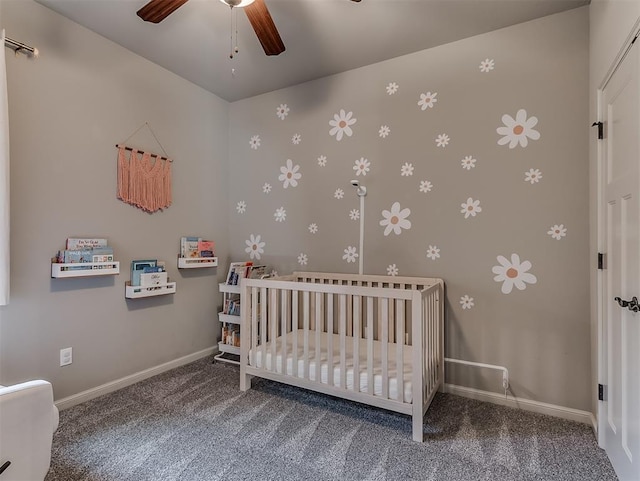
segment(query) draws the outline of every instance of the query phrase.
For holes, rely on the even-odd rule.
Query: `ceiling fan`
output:
[[[285,51],[285,47],[274,23],[267,7],[263,0],[220,0],[224,3],[231,7],[243,7],[248,19],[252,26],[264,50],[267,55],[278,55]],[[189,0],[151,0],[139,10],[137,11],[137,15],[145,21],[155,23],[159,23]],[[355,2],[359,2],[362,0],[351,0]]]

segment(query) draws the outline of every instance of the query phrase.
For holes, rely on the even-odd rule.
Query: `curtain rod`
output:
[[[8,37],[5,37],[5,47],[8,47],[14,50],[16,54],[18,53],[22,53],[29,56],[34,57],[38,57],[39,54],[38,49],[22,43]]]

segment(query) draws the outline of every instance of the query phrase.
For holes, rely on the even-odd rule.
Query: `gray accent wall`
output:
[[[228,213],[231,257],[270,264],[281,274],[299,270],[358,273],[358,259],[354,254],[364,255],[364,273],[440,277],[446,282],[446,356],[506,366],[511,374],[512,394],[519,397],[584,410],[591,409],[590,315],[589,311],[588,8],[584,7],[230,104]],[[448,383],[500,393],[502,377],[497,372],[462,367],[446,370]],[[364,253],[359,252],[359,200],[349,182],[353,178],[367,186]]]
[[[197,235],[214,240],[224,263],[228,247],[227,214],[228,107],[229,103],[30,0],[1,0],[1,22],[10,37],[37,47],[41,57],[34,61],[7,51],[11,160],[11,304],[0,308],[0,383],[9,384],[37,377],[52,381],[56,400],[214,346],[220,330],[214,316],[220,302],[217,290],[218,274],[226,269],[179,272],[176,265],[180,236]],[[169,156],[173,157],[173,205],[163,212],[149,214],[116,199],[116,143],[124,141],[147,121]],[[50,259],[71,236],[107,237],[121,265],[120,276],[88,279],[50,279]],[[150,299],[126,300],[124,294],[131,259],[165,259],[170,277],[177,282],[177,294]],[[160,148],[146,127],[128,142],[133,146],[159,152]],[[73,347],[73,365],[59,368],[59,349]]]

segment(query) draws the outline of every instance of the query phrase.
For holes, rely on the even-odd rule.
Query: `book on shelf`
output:
[[[223,310],[223,314],[239,316],[240,314],[240,296],[236,294],[234,295],[227,296],[224,302]]]
[[[215,247],[214,241],[207,240],[200,237],[190,236],[181,237],[180,246],[180,257],[187,258],[214,257]]]
[[[200,239],[198,242],[198,257],[214,257],[215,244],[213,241]]]
[[[67,238],[66,243],[66,250],[83,250],[102,247],[107,247],[107,239],[101,238]]]
[[[69,249],[59,251],[57,255],[57,261],[61,263],[84,263],[107,262],[113,261],[113,249],[109,247],[95,247],[97,248]]]
[[[184,237],[181,237],[180,246],[180,256],[184,258],[194,258],[198,257],[198,244],[201,238],[192,236],[188,236]]]
[[[144,272],[145,268],[155,267],[158,266],[158,261],[155,259],[149,259],[145,260],[135,260],[131,261],[131,286],[140,286],[140,275]]]
[[[231,285],[239,285],[241,279],[247,276],[247,269],[253,265],[253,261],[247,261],[245,262],[231,262],[227,276],[226,284]]]
[[[240,329],[238,325],[229,325],[225,324],[222,328],[222,334],[221,341],[223,344],[230,345],[237,347],[240,347]]]

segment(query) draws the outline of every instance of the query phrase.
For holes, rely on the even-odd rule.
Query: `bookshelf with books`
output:
[[[51,278],[89,277],[98,276],[115,275],[119,274],[119,262],[114,260],[113,249],[107,245],[107,239],[101,238],[68,238],[65,245],[65,249],[59,251],[51,261]]]
[[[214,357],[216,360],[235,364],[239,364],[241,319],[240,315],[241,299],[240,282],[242,278],[261,278],[268,277],[268,270],[266,266],[259,266],[255,265],[251,262],[232,262],[228,271],[225,283],[219,284],[219,291],[223,296],[222,310],[218,314],[218,320],[222,325],[221,339],[218,344],[219,354]]]
[[[215,255],[215,242],[198,237],[188,236],[186,237],[181,237],[180,246],[180,252],[178,256],[178,269],[202,268],[217,267],[218,263],[218,259]]]
[[[131,299],[150,297],[172,294],[176,293],[176,283],[170,281],[167,274],[165,263],[156,259],[131,260],[131,280],[125,283],[125,297]]]

